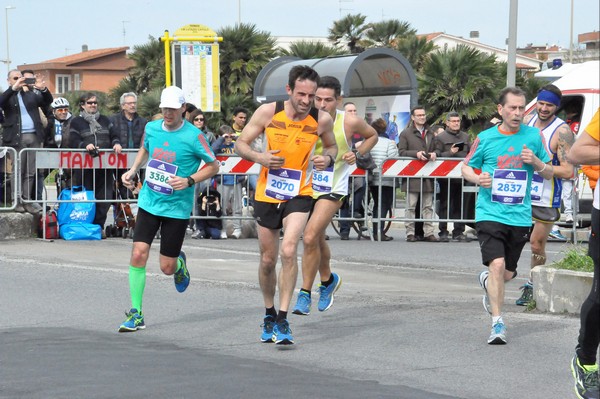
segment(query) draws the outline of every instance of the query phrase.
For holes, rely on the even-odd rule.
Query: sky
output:
[[[367,22],[376,22],[387,19],[396,19],[409,22],[420,34],[440,32],[468,38],[470,31],[480,31],[480,42],[505,49],[505,41],[508,36],[510,0],[307,0],[301,1],[279,0],[197,0],[186,2],[147,0],[118,1],[114,0],[83,1],[79,0],[0,0],[0,51],[0,59],[6,59],[6,15],[8,19],[10,58],[13,66],[35,63],[80,52],[84,43],[91,49],[147,44],[150,35],[157,39],[167,30],[172,33],[189,23],[205,25],[215,30],[241,22],[255,24],[257,29],[269,32],[275,36],[326,36],[334,21],[347,14],[361,13],[367,17]],[[577,34],[599,30],[599,0],[518,0],[517,46],[522,47],[530,43],[536,45],[555,44],[569,48],[571,1],[574,5],[573,38],[577,42]],[[0,65],[3,74],[7,71],[5,63]],[[17,8],[6,10],[10,5]]]

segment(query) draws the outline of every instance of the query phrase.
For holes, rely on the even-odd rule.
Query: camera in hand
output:
[[[34,85],[36,82],[36,78],[25,78],[25,84],[28,85]]]
[[[423,151],[423,156],[428,159],[430,159],[431,155],[430,153],[424,152]]]
[[[94,147],[92,150],[88,150],[89,155],[94,158],[99,156],[100,155],[98,149]]]
[[[207,202],[210,203],[214,203],[216,199],[216,197],[212,195],[208,195],[210,196],[207,196]]]

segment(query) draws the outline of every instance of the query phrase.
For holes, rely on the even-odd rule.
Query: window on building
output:
[[[74,74],[74,83],[73,81],[74,86],[74,90],[76,91],[80,90],[80,82],[81,84],[80,78],[80,74]]]
[[[58,94],[62,94],[71,91],[71,76],[69,75],[63,75],[57,74],[56,77],[56,91]]]

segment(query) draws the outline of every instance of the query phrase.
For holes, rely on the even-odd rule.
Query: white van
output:
[[[579,111],[580,133],[586,128],[600,105],[600,61],[591,61],[573,65],[565,75],[550,83],[557,86],[562,92],[562,101],[561,106],[558,111],[558,115],[561,119],[566,120],[565,108],[573,107]],[[586,226],[590,224],[592,201],[592,191],[585,175],[580,174],[578,181],[578,194],[579,198],[578,223],[581,226]],[[538,99],[535,99],[527,105],[526,114],[535,112],[535,104]]]

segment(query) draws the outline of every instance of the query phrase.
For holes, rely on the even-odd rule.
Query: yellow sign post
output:
[[[220,95],[219,42],[224,41],[213,30],[203,25],[192,24],[184,26],[176,31],[174,36],[170,36],[168,29],[160,40],[164,42],[165,52],[165,64],[166,86],[176,85],[184,91],[186,101],[192,103],[205,112],[219,112],[221,108]]]

